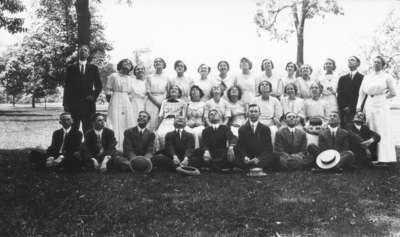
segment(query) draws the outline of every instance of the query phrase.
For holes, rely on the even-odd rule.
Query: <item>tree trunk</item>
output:
[[[32,93],[32,108],[35,108],[35,97]]]
[[[75,6],[77,14],[78,30],[78,50],[81,45],[86,45],[90,47],[90,40],[91,36],[90,31],[91,21],[91,17],[89,9],[89,0],[76,0],[75,2]]]
[[[15,95],[12,95],[13,99],[13,107],[15,107]]]
[[[47,107],[47,97],[45,95],[45,111]]]

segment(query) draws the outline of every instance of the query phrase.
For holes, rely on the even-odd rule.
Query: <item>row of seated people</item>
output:
[[[363,124],[365,114],[358,112],[354,118],[354,123],[347,124],[344,130],[339,127],[340,120],[338,112],[331,112],[328,129],[323,130],[319,135],[318,144],[307,144],[307,137],[305,132],[296,128],[297,118],[296,114],[291,112],[286,114],[286,122],[288,126],[280,130],[276,134],[275,146],[273,148],[270,128],[258,121],[260,114],[260,108],[255,104],[250,104],[249,109],[249,121],[239,129],[239,140],[232,132],[228,126],[219,124],[221,116],[218,110],[211,110],[208,116],[212,126],[205,128],[202,133],[203,140],[201,148],[195,149],[193,135],[185,131],[186,121],[184,117],[180,116],[175,117],[174,122],[175,130],[167,134],[165,140],[165,148],[153,155],[155,134],[145,127],[151,119],[149,114],[145,110],[139,113],[136,127],[127,129],[124,133],[123,152],[116,150],[117,142],[113,131],[105,127],[104,117],[99,113],[95,113],[91,117],[93,128],[87,132],[83,144],[81,132],[71,127],[73,121],[69,113],[62,113],[59,121],[63,128],[54,132],[51,145],[45,154],[35,150],[31,151],[28,158],[39,169],[46,169],[52,167],[70,170],[92,169],[99,170],[103,172],[110,169],[125,170],[131,169],[136,172],[149,172],[153,166],[169,170],[173,170],[181,166],[190,166],[199,169],[206,167],[214,171],[237,168],[243,170],[257,168],[279,170],[297,170],[308,166],[319,172],[318,166],[325,170],[332,170],[341,172],[343,168],[350,168],[356,165],[365,165],[372,168],[380,168],[372,162],[372,157],[376,151],[376,145],[380,140],[380,136]],[[324,159],[318,155],[327,150],[335,150],[341,155],[328,160]],[[141,162],[134,162],[138,159],[143,159],[147,161],[146,166]]]

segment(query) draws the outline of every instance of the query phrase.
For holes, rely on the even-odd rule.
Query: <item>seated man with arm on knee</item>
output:
[[[350,144],[350,148],[353,153],[355,157],[355,165],[365,165],[371,168],[377,168],[380,167],[372,162],[377,161],[377,157],[376,153],[377,149],[377,143],[379,143],[381,139],[379,134],[371,130],[368,126],[364,125],[365,114],[359,110],[354,116],[353,123],[349,123],[345,125],[344,129],[348,131],[349,135]]]
[[[237,142],[237,137],[235,136],[227,125],[220,125],[221,116],[219,110],[214,109],[209,112],[208,116],[211,126],[204,129],[202,133],[202,147],[195,150],[195,157],[190,160],[190,165],[196,168],[207,167],[214,171],[220,172],[222,169],[233,168],[234,153],[234,149],[233,149]]]
[[[129,170],[130,166],[129,164],[132,159],[138,156],[143,156],[149,159],[153,157],[153,150],[154,146],[155,134],[145,127],[149,122],[151,118],[150,114],[145,111],[140,111],[137,119],[138,125],[134,127],[125,130],[124,134],[123,149],[123,156],[116,156],[114,164],[118,168],[124,170]]]
[[[336,150],[340,155],[340,160],[337,165],[336,165],[330,169],[334,171],[341,172],[343,168],[348,168],[352,167],[355,161],[354,154],[350,151],[348,131],[340,128],[339,126],[340,120],[338,111],[331,111],[329,119],[329,124],[328,129],[321,131],[318,137],[318,147],[316,144],[312,143],[308,146],[308,150],[311,156],[312,155],[314,160],[313,163],[314,163],[319,155],[323,152],[327,150]],[[321,171],[316,169],[315,171]]]
[[[258,120],[261,114],[259,106],[255,104],[251,104],[248,109],[249,117],[249,121],[241,127],[239,129],[239,136],[238,143],[236,149],[236,156],[234,162],[235,167],[242,169],[261,168],[265,169],[272,168],[277,168],[279,165],[279,154],[274,152],[272,144],[271,131],[269,127],[259,122]]]
[[[83,165],[82,160],[75,153],[79,151],[79,147],[81,143],[82,139],[82,132],[76,129],[71,126],[73,122],[72,118],[70,113],[65,112],[60,115],[59,123],[62,125],[62,128],[53,132],[51,144],[47,150],[45,155],[35,150],[31,151],[28,156],[30,161],[36,165],[40,169],[46,169],[46,167],[62,167],[74,169],[80,169]]]
[[[151,159],[153,167],[161,167],[168,170],[174,170],[181,165],[185,166],[189,165],[189,160],[193,157],[194,149],[194,139],[192,134],[185,131],[184,128],[186,126],[186,122],[185,118],[181,116],[176,116],[174,122],[175,130],[166,134],[165,141],[165,147],[160,154],[154,156]]]
[[[85,135],[85,139],[80,148],[80,155],[86,163],[89,168],[94,168],[103,172],[113,166],[113,161],[115,157],[116,153],[116,148],[117,143],[114,132],[110,129],[106,128],[103,116],[99,113],[95,113],[89,118],[92,122],[93,129],[89,130]]]
[[[294,170],[301,169],[308,161],[313,160],[308,156],[307,145],[307,137],[305,132],[297,128],[296,129],[297,120],[297,116],[294,112],[289,112],[285,115],[287,127],[283,128],[276,133],[275,144],[275,152],[280,153],[280,164],[281,168],[289,170]]]

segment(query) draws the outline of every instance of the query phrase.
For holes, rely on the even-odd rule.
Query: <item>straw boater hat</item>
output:
[[[150,159],[147,158],[142,156],[138,156],[131,159],[129,164],[132,171],[136,173],[140,173],[145,174],[151,171],[152,167],[152,163],[151,163]]]
[[[189,175],[201,175],[200,171],[197,169],[193,167],[187,166],[180,166],[176,168],[177,171],[182,174]]]
[[[316,162],[318,166],[322,169],[329,169],[334,167],[339,163],[340,159],[340,153],[335,150],[331,149],[323,152],[318,156]]]
[[[252,168],[247,175],[247,176],[252,177],[262,177],[267,175],[267,174],[263,172],[262,168]]]

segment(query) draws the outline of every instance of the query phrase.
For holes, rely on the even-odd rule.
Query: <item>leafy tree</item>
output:
[[[24,5],[18,0],[0,0],[0,28],[4,28],[8,30],[8,32],[12,33],[12,34],[20,32],[25,32],[27,28],[23,28],[24,19],[23,18],[13,17],[8,17],[4,14],[7,12],[13,14],[14,14],[25,11],[26,9]]]
[[[387,60],[387,66],[386,71],[399,81],[400,77],[400,17],[398,13],[400,7],[392,7],[389,11],[386,17],[382,23],[376,28],[375,32],[372,36],[365,39],[365,43],[360,47],[366,63],[368,65],[372,68],[372,60],[374,57],[379,55],[383,57]]]
[[[260,30],[268,31],[271,35],[271,39],[281,40],[287,42],[288,36],[296,32],[297,40],[297,65],[300,67],[304,62],[304,32],[306,19],[311,19],[316,16],[320,16],[324,18],[326,14],[330,13],[344,15],[342,8],[338,6],[336,0],[257,0],[258,10],[254,17],[254,22],[258,27],[257,32],[260,36]]]

